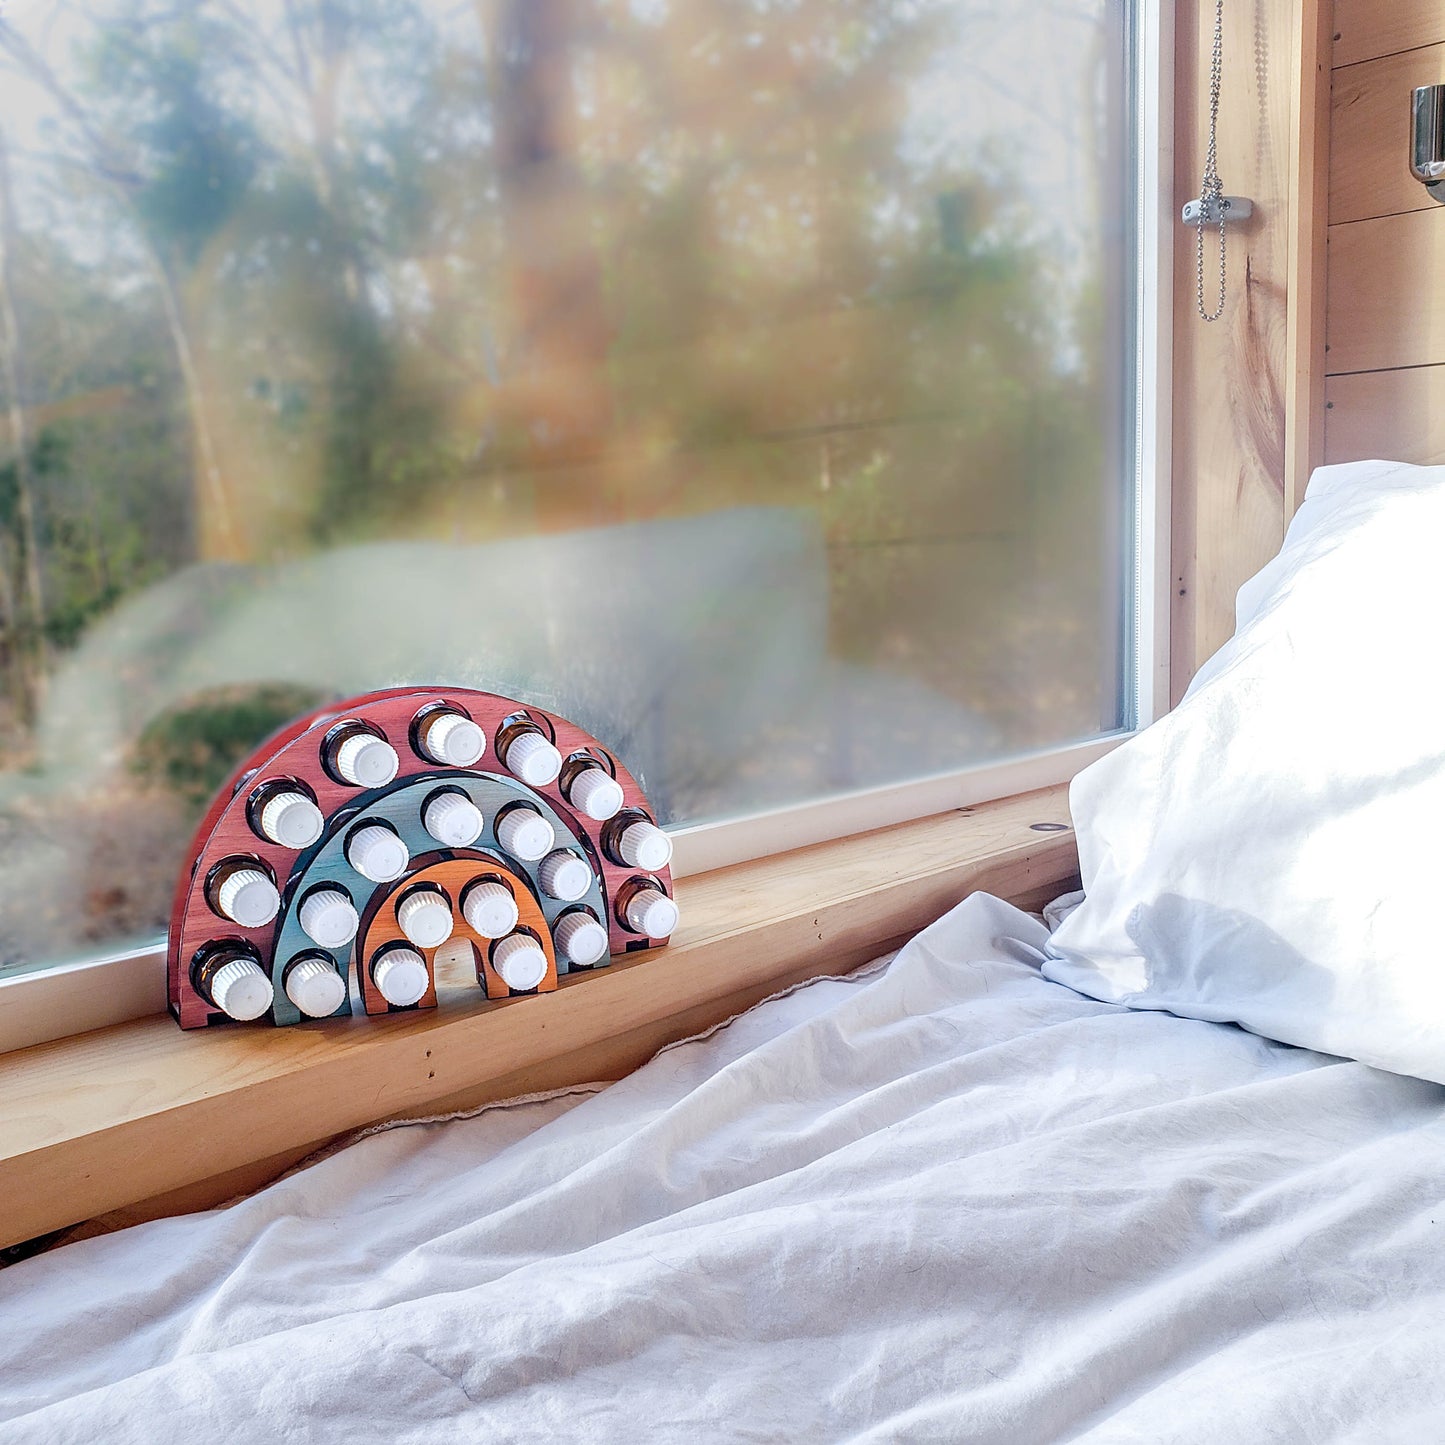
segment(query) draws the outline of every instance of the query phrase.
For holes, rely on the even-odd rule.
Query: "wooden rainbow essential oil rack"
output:
[[[353,989],[367,1015],[435,1005],[437,964],[471,966],[488,999],[555,990],[560,972],[608,965],[614,955],[665,945],[678,920],[668,863],[672,851],[635,779],[596,739],[558,715],[498,695],[466,689],[409,687],[370,693],[304,716],[283,729],[246,760],[214,799],[194,837],[175,895],[168,939],[168,1007],[183,1029],[267,1017],[277,1026],[353,1012]]]

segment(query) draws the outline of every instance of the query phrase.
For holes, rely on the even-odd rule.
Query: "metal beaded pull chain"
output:
[[[1225,307],[1227,266],[1227,237],[1226,214],[1229,208],[1217,167],[1217,133],[1222,77],[1223,0],[1217,0],[1210,81],[1210,110],[1208,138],[1196,236],[1197,304],[1200,318],[1207,323],[1219,320]],[[1219,233],[1219,288],[1217,305],[1212,313],[1206,309],[1204,293],[1204,250],[1206,221],[1213,214],[1217,214]]]

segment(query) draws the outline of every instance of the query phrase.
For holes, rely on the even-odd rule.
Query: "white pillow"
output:
[[[1236,635],[1201,671],[1176,710],[1077,776],[1070,794],[1087,900],[1053,934],[1045,974],[1095,998],[1241,1025],[1269,1037],[1445,1084],[1445,948],[1434,931],[1445,875],[1445,470],[1370,461],[1318,470],[1279,555],[1239,592]]]

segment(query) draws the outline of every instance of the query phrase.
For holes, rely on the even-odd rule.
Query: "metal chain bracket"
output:
[[[1217,135],[1222,76],[1223,0],[1217,0],[1210,79],[1210,105],[1208,138],[1196,233],[1197,308],[1201,319],[1207,323],[1220,319],[1225,306],[1227,278],[1227,216],[1231,206],[1224,196],[1217,164]],[[1204,256],[1206,225],[1217,214],[1219,232],[1219,285],[1217,303],[1212,313],[1206,308],[1204,284]]]

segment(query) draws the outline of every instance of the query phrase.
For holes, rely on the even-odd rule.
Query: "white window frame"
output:
[[[1137,574],[1133,591],[1135,638],[1135,716],[1140,729],[1169,709],[1169,584],[1173,219],[1173,7],[1162,0],[1140,0],[1137,151],[1138,299],[1135,365],[1138,425],[1134,506],[1137,537]],[[816,802],[674,830],[674,877],[681,877],[1070,781],[1075,774],[1133,734],[1123,732],[1073,745],[1036,752],[911,782],[835,796]],[[147,1016],[167,1010],[164,943],[0,979],[0,1053]]]

